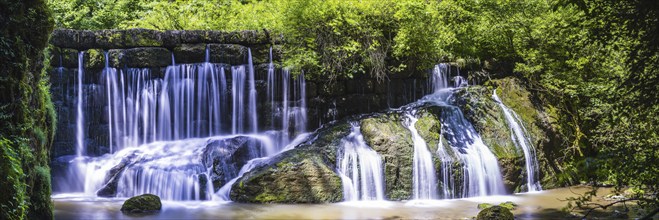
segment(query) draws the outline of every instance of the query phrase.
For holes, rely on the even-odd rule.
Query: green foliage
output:
[[[27,204],[25,196],[26,186],[24,178],[25,175],[21,166],[20,156],[14,149],[15,145],[3,137],[0,141],[0,158],[3,162],[0,165],[0,174],[6,180],[0,181],[0,201],[4,201],[0,205],[0,218],[5,219],[21,219],[25,218],[27,208]]]
[[[2,161],[0,173],[3,177],[0,181],[0,205],[2,212],[0,219],[53,219],[50,185],[50,176],[48,168],[50,146],[54,137],[55,119],[55,111],[50,99],[48,80],[44,67],[48,62],[44,52],[48,39],[53,27],[53,22],[48,6],[44,0],[33,0],[29,1],[0,1],[0,55],[0,69],[2,73],[0,79],[0,113],[0,146],[1,150],[0,155]]]

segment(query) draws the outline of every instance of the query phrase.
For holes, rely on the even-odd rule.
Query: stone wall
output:
[[[74,154],[76,121],[75,106],[75,82],[78,71],[78,53],[84,50],[84,95],[85,127],[87,134],[86,144],[90,146],[88,154],[97,155],[107,151],[108,127],[103,111],[106,104],[99,86],[103,84],[101,73],[107,62],[108,66],[116,68],[149,68],[155,77],[164,77],[166,67],[174,63],[200,63],[208,60],[213,63],[221,63],[229,65],[241,65],[246,64],[251,53],[256,73],[259,109],[263,109],[273,103],[264,102],[266,91],[266,75],[270,60],[269,55],[271,47],[273,63],[281,67],[282,37],[272,35],[266,31],[248,31],[232,32],[210,31],[159,31],[142,29],[89,31],[60,29],[52,32],[51,43],[52,53],[51,90],[59,118],[58,127],[53,149],[53,158],[63,155]],[[418,99],[428,92],[427,72],[394,74],[381,82],[367,75],[358,75],[351,79],[341,78],[331,81],[321,77],[309,77],[316,74],[307,74],[306,94],[309,120],[308,130],[312,130],[324,123],[351,115],[374,112],[397,107]],[[262,127],[267,127],[268,120],[258,120]],[[269,118],[266,114],[261,114],[263,118]],[[207,47],[209,52],[207,58],[206,51]],[[107,52],[108,60],[104,59]],[[277,70],[278,75],[282,70]]]

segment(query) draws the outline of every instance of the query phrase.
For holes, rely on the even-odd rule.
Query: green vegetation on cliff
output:
[[[0,1],[0,72],[0,125],[0,177],[0,219],[53,219],[52,204],[50,198],[51,190],[50,185],[49,152],[55,129],[55,112],[50,97],[48,79],[44,68],[48,63],[47,57],[44,53],[53,24],[50,12],[45,2],[41,0],[31,0],[27,1]]]

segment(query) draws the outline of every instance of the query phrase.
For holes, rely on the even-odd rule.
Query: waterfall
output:
[[[441,171],[440,169],[442,180],[442,191],[441,191],[443,199],[451,199],[455,198],[455,180],[453,171],[454,155],[453,151],[449,145],[448,149],[444,147],[442,134],[441,133],[438,145],[437,154],[441,162]]]
[[[384,200],[384,178],[382,161],[379,155],[366,144],[360,130],[359,124],[353,121],[350,135],[342,138],[337,159],[337,172],[343,181],[344,201],[372,200]]]
[[[302,133],[306,132],[307,117],[306,94],[306,82],[303,70],[298,76],[297,81],[297,88],[293,91],[299,91],[299,98],[297,101],[298,105],[295,112],[294,111],[295,117],[295,123],[296,133]]]
[[[503,182],[497,159],[487,146],[483,142],[481,138],[470,123],[466,119],[458,107],[454,106],[446,106],[441,116],[443,136],[455,151],[460,161],[463,165],[463,186],[462,197],[468,197],[492,195],[501,194],[505,193]]]
[[[250,125],[253,133],[257,133],[258,129],[258,119],[257,114],[256,99],[257,93],[255,83],[255,76],[253,64],[252,60],[251,49],[248,48],[248,66],[249,80],[248,78],[249,86],[249,102],[248,106]]]
[[[272,47],[270,47],[269,52],[269,61],[267,73],[267,96],[270,103],[270,107],[271,115],[270,121],[271,129],[274,130],[275,128],[275,115],[276,109],[275,100],[276,92],[275,94],[276,88],[276,83],[275,68],[272,57]]]
[[[245,77],[245,66],[233,66],[232,69],[232,90],[233,110],[232,117],[233,115],[232,124],[232,134],[236,134],[244,132],[243,124],[245,120],[244,117],[245,107],[244,103]]]
[[[425,140],[420,136],[415,126],[418,119],[413,116],[414,112],[410,113],[406,113],[407,120],[406,121],[406,125],[412,136],[412,140],[414,145],[413,170],[413,198],[416,200],[425,200],[436,199],[437,197],[436,179],[434,166],[431,154],[427,147]]]
[[[299,135],[293,140],[285,146],[278,152],[274,154],[263,157],[255,158],[250,160],[241,168],[239,173],[236,177],[232,179],[222,186],[219,190],[214,193],[213,200],[227,201],[231,201],[230,196],[230,192],[233,185],[239,179],[246,173],[261,165],[269,162],[270,158],[292,149],[296,146],[308,140],[310,134],[304,133]]]
[[[438,64],[433,70],[430,82],[430,86],[434,92],[418,101],[414,105],[432,105],[442,107],[441,122],[441,134],[437,154],[442,162],[442,191],[444,198],[468,197],[492,195],[505,193],[503,182],[497,159],[487,146],[483,142],[479,135],[457,106],[450,104],[455,89],[448,83],[450,76],[449,67],[445,64]],[[462,175],[461,180],[456,178],[455,174],[451,174],[454,156],[462,166]],[[466,86],[466,82],[459,75],[454,78],[454,87]],[[455,182],[462,181],[462,192],[456,192]],[[442,137],[446,140],[449,146],[443,146]]]
[[[526,135],[525,128],[522,126],[521,121],[516,113],[505,105],[496,94],[496,90],[494,89],[492,97],[495,101],[501,108],[503,111],[511,132],[511,138],[513,142],[517,148],[521,148],[524,154],[525,161],[525,165],[527,177],[527,181],[526,185],[529,192],[539,191],[543,189],[542,188],[536,176],[538,172],[538,164],[534,148],[529,137]]]
[[[85,145],[84,140],[85,134],[84,125],[83,98],[84,94],[83,87],[84,82],[83,78],[84,72],[84,52],[82,51],[78,53],[78,68],[77,85],[76,118],[76,154],[79,158],[84,154],[84,150]]]
[[[64,178],[57,178],[59,189],[68,192],[81,191],[89,195],[128,197],[144,193],[156,194],[167,200],[201,200],[218,199],[214,190],[224,186],[227,197],[232,184],[227,181],[234,180],[253,168],[250,161],[267,161],[272,156],[289,149],[306,137],[306,84],[303,73],[293,78],[287,69],[277,77],[272,62],[268,71],[268,97],[272,105],[272,111],[280,110],[281,127],[271,124],[275,134],[269,133],[259,134],[256,77],[250,50],[245,65],[230,66],[223,64],[210,62],[210,50],[207,46],[204,63],[177,64],[172,53],[172,65],[167,66],[162,76],[148,68],[115,68],[110,66],[109,55],[105,52],[105,66],[98,81],[101,86],[102,101],[108,132],[108,154],[96,157],[84,157],[84,84],[84,53],[79,53],[79,68],[77,82],[77,103],[76,159],[61,158],[69,164]],[[246,165],[242,167],[221,167],[221,171],[213,171],[215,164],[230,166]],[[232,155],[236,148],[245,148],[236,155]],[[278,109],[275,101],[281,101],[282,109]],[[216,149],[217,153],[208,153],[209,149]],[[241,138],[247,138],[245,142],[235,141]],[[278,91],[282,98],[275,100]],[[223,186],[214,185],[217,181]],[[213,154],[213,158],[204,157]]]
[[[283,69],[282,72],[282,102],[281,121],[283,134],[282,135],[281,142],[284,143],[288,142],[290,138],[289,137],[289,132],[290,130],[289,125],[290,121],[289,106],[289,98],[288,100],[289,93],[288,88],[289,90],[289,85],[290,73],[289,69]]]

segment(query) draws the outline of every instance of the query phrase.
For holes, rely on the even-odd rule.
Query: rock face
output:
[[[508,126],[503,112],[491,97],[493,89],[481,86],[473,86],[461,90],[456,93],[455,100],[455,104],[459,106],[468,120],[472,123],[474,127],[479,133],[483,141],[497,157],[502,172],[503,178],[507,191],[512,192],[521,192],[520,188],[523,184],[524,177],[521,172],[524,168],[524,155],[521,149],[517,149],[511,139],[511,132]]]
[[[252,143],[261,143],[253,139],[243,136],[239,136],[234,138],[214,141],[208,144],[204,152],[205,157],[203,160],[204,167],[211,167],[210,178],[213,184],[215,191],[219,190],[223,185],[238,175],[240,169],[244,166],[246,162],[261,155],[255,153],[259,147]]]
[[[488,208],[487,208],[479,212],[476,218],[478,220],[513,220],[514,216],[510,210],[501,206],[493,206]]]
[[[532,100],[532,96],[518,81],[510,78],[491,80],[484,86],[472,86],[458,91],[455,96],[455,104],[461,108],[466,118],[471,121],[475,128],[480,134],[484,142],[498,158],[505,184],[509,192],[519,192],[526,191],[526,176],[524,156],[523,152],[514,145],[511,138],[512,134],[508,126],[503,112],[491,97],[494,89],[505,104],[519,115],[535,149],[539,164],[541,183],[545,189],[556,187],[557,180],[555,175],[558,171],[556,159],[551,159],[556,153],[556,148],[551,138],[555,135],[543,108],[536,106]]]
[[[377,152],[382,157],[385,177],[385,187],[386,197],[391,200],[405,200],[411,198],[412,194],[412,174],[413,154],[414,150],[410,132],[404,126],[401,122],[400,115],[396,114],[385,114],[367,118],[361,121],[361,131],[367,144]]]
[[[162,206],[160,198],[158,196],[151,194],[145,194],[133,197],[125,201],[120,210],[125,213],[142,213],[155,212],[161,210]]]
[[[233,201],[255,203],[317,203],[338,202],[343,200],[343,193],[341,179],[335,172],[336,154],[341,139],[349,133],[350,128],[345,122],[320,130],[315,138],[311,138],[312,142],[302,144],[294,149],[285,152],[267,161],[264,161],[255,168],[236,181],[231,190],[230,196]]]

